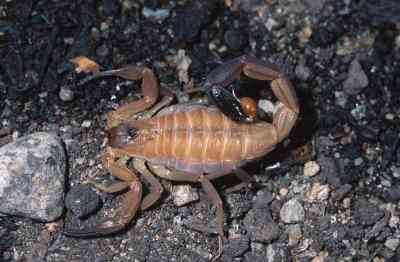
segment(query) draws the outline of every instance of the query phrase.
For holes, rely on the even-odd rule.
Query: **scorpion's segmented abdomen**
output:
[[[184,110],[179,110],[175,112],[146,120],[147,128],[136,132],[136,138],[124,148],[131,156],[143,158],[150,162],[167,166],[182,171],[193,173],[205,173],[226,172],[235,168],[244,162],[263,155],[271,149],[276,135],[275,131],[269,123],[250,124],[238,123],[231,120],[214,107],[198,106],[192,108],[187,106]],[[135,141],[147,141],[144,143],[135,143]]]

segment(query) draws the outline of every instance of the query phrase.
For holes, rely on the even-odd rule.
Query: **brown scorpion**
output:
[[[99,190],[112,193],[121,191],[128,188],[122,205],[115,216],[90,229],[71,229],[64,233],[71,236],[105,235],[123,229],[134,217],[138,210],[145,210],[152,206],[160,197],[163,190],[161,184],[153,175],[173,181],[198,182],[216,208],[217,230],[219,237],[219,251],[216,259],[221,255],[222,247],[224,217],[223,204],[211,180],[233,173],[246,182],[248,175],[240,167],[249,162],[263,156],[273,150],[276,145],[288,136],[298,117],[299,111],[298,101],[293,87],[286,75],[275,65],[246,55],[231,60],[219,66],[208,75],[204,84],[217,104],[222,101],[223,89],[243,74],[254,79],[271,81],[271,89],[278,100],[272,123],[254,120],[250,121],[234,121],[218,107],[196,103],[168,105],[173,101],[173,96],[165,96],[158,102],[160,94],[158,81],[152,70],[146,67],[128,66],[119,69],[100,72],[96,70],[95,74],[117,76],[130,80],[141,80],[142,98],[127,104],[108,114],[108,128],[109,142],[103,158],[103,164],[113,175],[122,180],[108,187],[92,182]],[[142,197],[142,185],[135,171],[140,173],[150,185],[148,194]],[[121,164],[117,160],[127,156],[133,159],[134,171]],[[239,104],[236,108],[239,116],[248,111]]]

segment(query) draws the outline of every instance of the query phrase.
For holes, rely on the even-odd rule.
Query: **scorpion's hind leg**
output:
[[[149,208],[160,198],[163,191],[163,188],[161,184],[153,175],[147,168],[144,160],[136,159],[133,160],[133,165],[134,167],[150,185],[150,189],[149,187],[150,192],[144,197],[142,202],[141,205],[141,210],[145,210]]]
[[[80,229],[70,228],[64,230],[64,235],[75,237],[93,237],[111,234],[112,233],[116,233],[124,229],[132,220],[140,207],[142,195],[142,186],[137,176],[129,169],[120,165],[111,158],[107,158],[106,154],[104,165],[108,168],[112,175],[124,180],[107,187],[98,184],[93,182],[88,181],[99,189],[106,192],[113,193],[121,191],[128,188],[127,192],[124,193],[122,202],[116,211],[116,214],[111,218],[109,218],[93,227]]]

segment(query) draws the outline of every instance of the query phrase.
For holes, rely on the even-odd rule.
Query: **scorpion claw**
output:
[[[230,92],[226,89],[220,86],[215,85],[210,88],[206,90],[206,92],[211,101],[228,117],[235,121],[244,122],[249,122],[250,120],[244,109],[241,104],[241,101],[238,99]]]

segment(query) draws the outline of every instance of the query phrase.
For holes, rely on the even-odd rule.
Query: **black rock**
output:
[[[254,208],[248,212],[244,219],[244,225],[248,231],[250,235],[251,240],[259,242],[268,243],[278,238],[280,234],[280,230],[278,224],[275,223],[271,217],[269,209],[265,208]]]
[[[328,183],[336,187],[338,187],[342,184],[339,171],[339,168],[334,158],[323,156],[325,155],[320,155],[318,158],[318,163],[320,164],[321,170],[320,175],[322,184]]]
[[[242,49],[247,43],[247,36],[243,35],[239,30],[227,30],[224,35],[224,39],[227,46],[231,49],[235,51]]]
[[[393,186],[389,188],[385,191],[383,192],[383,196],[386,201],[391,202],[396,202],[400,200],[400,185],[393,185]]]
[[[241,238],[235,239],[229,239],[227,243],[224,244],[224,247],[222,259],[224,261],[232,261],[232,258],[234,258],[242,256],[249,248],[249,239],[245,237]]]
[[[176,11],[176,15],[174,23],[174,29],[175,37],[178,41],[187,42],[193,42],[197,39],[202,28],[208,24],[214,11],[216,5],[214,0],[209,1],[195,1],[191,3]]]
[[[101,202],[99,197],[91,187],[87,185],[77,185],[72,188],[67,194],[65,202],[67,209],[71,211],[75,216],[79,218],[83,218],[88,216],[98,210]]]

